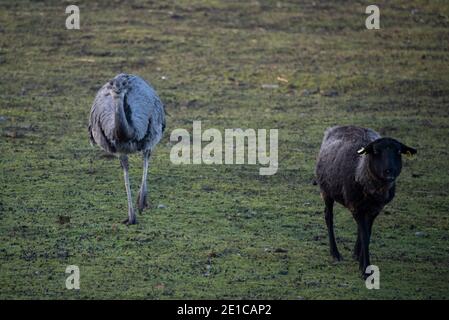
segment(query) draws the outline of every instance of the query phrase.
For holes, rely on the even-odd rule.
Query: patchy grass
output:
[[[333,1],[289,1],[185,1],[160,4],[132,0],[124,4],[118,1],[80,2],[81,30],[65,30],[65,7],[73,1],[3,1],[0,5],[0,269],[0,298],[64,299],[81,298],[167,299],[182,298],[428,299],[449,297],[448,152],[446,142],[449,132],[449,7],[446,1],[377,1],[381,10],[381,31],[369,31],[364,28],[366,1]],[[359,277],[356,263],[350,257],[355,238],[355,224],[347,211],[337,206],[336,223],[337,240],[345,260],[336,264],[330,261],[320,193],[312,182],[315,159],[325,128],[337,124],[353,124],[371,127],[419,149],[417,159],[405,161],[396,197],[375,223],[372,245],[372,260],[381,270],[381,290],[367,290]],[[150,81],[158,91],[169,113],[167,132],[152,160],[149,181],[152,208],[139,217],[140,225],[127,227],[119,223],[126,215],[126,198],[118,161],[89,146],[86,127],[90,107],[97,89],[108,79],[121,71],[138,74]],[[192,120],[203,120],[203,128],[278,128],[280,168],[275,176],[259,177],[258,166],[174,166],[169,160],[169,133],[176,128],[191,129]],[[65,268],[72,263],[81,268],[81,291],[65,290]],[[141,172],[140,156],[131,157],[131,181],[135,197]],[[262,84],[278,84],[278,89],[263,89]],[[414,232],[425,232],[425,237],[417,237]]]

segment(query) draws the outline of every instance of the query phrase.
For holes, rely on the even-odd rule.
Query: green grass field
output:
[[[449,299],[449,171],[447,138],[449,131],[449,6],[446,1],[376,1],[381,11],[381,30],[365,29],[365,8],[371,1],[308,1],[184,1],[170,2],[120,1],[80,2],[81,30],[65,29],[65,9],[72,1],[1,1],[0,11],[0,298],[5,299],[214,299],[219,298],[324,299]],[[317,186],[312,185],[315,160],[325,128],[338,124],[353,124],[369,127],[419,149],[417,158],[404,160],[404,168],[398,180],[396,197],[375,222],[371,247],[371,262],[381,268],[381,290],[367,290],[351,257],[357,227],[348,211],[337,205],[335,218],[337,241],[345,261],[334,263],[330,257],[322,203]],[[119,222],[127,215],[126,196],[119,161],[90,146],[86,127],[95,92],[118,72],[136,73],[149,81],[158,92],[168,112],[166,133],[153,156],[149,178],[151,208],[138,217],[139,225],[126,227]],[[259,165],[173,165],[170,161],[170,132],[178,127],[192,131],[192,121],[201,119],[203,128],[230,128],[279,129],[279,171],[273,176],[259,176]],[[81,290],[66,290],[66,265],[80,266]],[[135,198],[141,175],[141,157],[131,156],[131,185]]]

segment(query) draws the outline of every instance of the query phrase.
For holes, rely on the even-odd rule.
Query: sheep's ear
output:
[[[416,154],[417,152],[417,150],[411,147],[409,147],[401,143],[401,153],[407,155],[409,157],[410,157]]]
[[[369,143],[367,146],[363,147],[356,152],[360,155],[364,155],[372,153],[373,149],[373,143]]]

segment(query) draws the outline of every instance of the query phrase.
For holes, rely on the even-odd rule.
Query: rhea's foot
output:
[[[147,192],[145,191],[141,191],[138,193],[137,202],[137,206],[140,213],[142,213],[144,209],[148,208],[147,196]]]
[[[128,213],[128,217],[124,220],[121,222],[127,225],[130,225],[137,224],[137,219],[135,213],[134,215],[134,211],[132,211]]]
[[[137,224],[137,219],[135,218],[131,220],[128,218],[126,218],[126,219],[122,221],[122,223],[128,225],[132,225]]]

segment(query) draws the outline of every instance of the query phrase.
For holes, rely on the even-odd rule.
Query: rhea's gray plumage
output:
[[[165,113],[163,104],[154,89],[144,80],[138,76],[121,73],[117,75],[99,90],[92,105],[89,124],[90,143],[99,145],[102,149],[109,153],[118,155],[123,169],[128,200],[128,219],[123,222],[130,224],[136,223],[136,217],[133,208],[128,175],[128,154],[142,151],[144,164],[142,182],[138,197],[137,206],[141,212],[147,205],[147,189],[146,182],[149,159],[152,151],[156,145],[161,140],[165,127]]]

